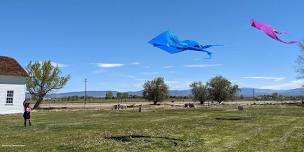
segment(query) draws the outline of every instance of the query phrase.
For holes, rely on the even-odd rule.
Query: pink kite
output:
[[[300,42],[298,41],[291,41],[287,42],[280,39],[277,35],[278,34],[288,34],[285,32],[280,32],[272,28],[271,26],[264,23],[258,22],[253,19],[251,21],[251,26],[252,26],[260,30],[261,30],[270,37],[276,40],[286,44],[292,44]]]

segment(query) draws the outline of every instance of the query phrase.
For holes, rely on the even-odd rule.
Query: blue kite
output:
[[[211,59],[211,57],[212,53],[206,50],[204,50],[213,46],[222,46],[220,45],[201,45],[197,42],[192,40],[186,40],[180,41],[177,36],[173,33],[169,31],[167,31],[160,34],[148,42],[151,44],[155,47],[157,47],[167,52],[172,54],[177,53],[188,50],[205,52],[206,53],[208,54]]]

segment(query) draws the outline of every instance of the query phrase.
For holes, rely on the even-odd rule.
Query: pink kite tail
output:
[[[289,34],[286,32],[280,32],[274,29],[274,33],[279,34]]]
[[[277,39],[277,40],[283,43],[288,44],[292,44],[299,43],[299,41],[287,41],[287,42],[282,40],[278,38]]]
[[[285,32],[280,32],[272,28],[273,27],[264,23],[255,21],[253,18],[251,21],[251,26],[252,26],[258,29],[263,31],[265,34],[274,39],[281,42],[286,44],[290,44],[299,43],[299,41],[289,41],[287,42],[280,39],[277,35],[278,34],[288,34]]]
[[[287,44],[292,44],[299,43],[299,41],[291,41],[287,42]]]

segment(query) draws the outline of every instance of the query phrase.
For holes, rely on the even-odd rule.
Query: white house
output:
[[[23,107],[23,103],[25,99],[26,85],[26,78],[28,75],[26,71],[20,65],[15,59],[8,57],[0,56],[0,114],[22,113],[24,108]]]

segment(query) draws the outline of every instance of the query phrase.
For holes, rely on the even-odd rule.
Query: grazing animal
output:
[[[139,105],[139,112],[143,111],[142,110],[142,105],[143,104]]]
[[[241,105],[239,105],[238,108],[238,110],[242,111],[243,109],[244,111],[244,107]]]
[[[183,105],[185,106],[183,107],[188,108],[188,105],[190,104],[187,103]]]
[[[187,103],[183,105],[185,106],[183,107],[188,108],[195,108],[195,105],[192,103]]]
[[[135,104],[131,104],[133,105],[127,105],[127,108],[131,108],[135,107]]]
[[[126,104],[118,104],[114,105],[112,109],[116,110],[123,109],[127,109],[128,105]]]
[[[113,110],[118,110],[118,105],[113,105],[112,111]]]
[[[128,105],[126,104],[119,104],[119,109],[127,109]]]

